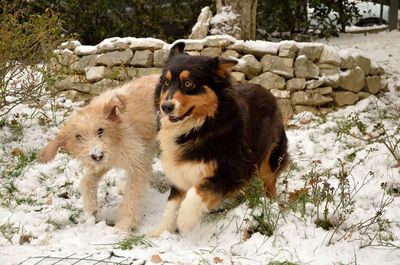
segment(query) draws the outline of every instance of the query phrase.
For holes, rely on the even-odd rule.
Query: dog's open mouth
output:
[[[180,121],[189,116],[193,110],[194,108],[195,107],[191,107],[186,113],[180,116],[176,116],[168,115],[169,121],[173,123],[176,122]]]

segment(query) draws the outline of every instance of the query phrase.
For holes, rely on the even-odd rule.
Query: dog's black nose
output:
[[[168,114],[172,112],[174,108],[174,103],[170,101],[168,101],[163,103],[162,103],[161,107],[164,113]]]
[[[98,154],[91,154],[91,158],[96,161],[98,161],[102,160],[103,156],[104,158],[104,153],[102,152]]]

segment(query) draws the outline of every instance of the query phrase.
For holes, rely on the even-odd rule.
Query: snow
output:
[[[310,203],[306,204],[304,217],[297,211],[286,211],[276,220],[277,228],[271,237],[256,233],[246,240],[242,239],[244,231],[253,220],[248,207],[243,204],[227,213],[225,217],[213,222],[202,222],[186,237],[165,232],[160,238],[150,239],[152,247],[134,246],[132,250],[118,249],[116,244],[129,235],[117,231],[106,223],[115,220],[115,212],[121,200],[120,189],[122,171],[111,170],[101,182],[98,196],[102,209],[95,218],[82,213],[82,202],[79,192],[79,180],[84,173],[78,162],[66,154],[60,152],[53,161],[47,164],[38,164],[35,160],[28,163],[19,176],[0,176],[0,227],[10,223],[18,230],[9,242],[0,232],[0,264],[71,264],[83,258],[78,264],[96,264],[94,260],[138,264],[151,263],[151,255],[159,255],[165,264],[214,264],[216,256],[225,264],[267,264],[271,261],[288,261],[298,264],[369,264],[398,265],[400,258],[400,197],[385,196],[393,200],[385,209],[383,217],[392,221],[386,229],[394,236],[391,242],[398,247],[380,246],[359,247],[365,242],[357,230],[344,238],[316,226],[312,214],[316,210]],[[296,168],[284,174],[278,181],[278,190],[283,198],[286,184],[289,192],[304,187],[304,176],[314,169],[320,172],[328,171],[332,174],[338,173],[340,166],[339,159],[346,162],[346,169],[354,168],[349,179],[351,187],[361,187],[358,193],[354,197],[354,211],[343,224],[340,232],[344,233],[354,225],[371,217],[379,206],[383,194],[382,183],[396,187],[400,186],[400,172],[393,158],[382,144],[365,142],[346,136],[337,136],[337,123],[346,121],[353,112],[359,113],[361,119],[371,128],[375,125],[374,106],[386,109],[400,104],[400,96],[394,89],[400,67],[400,46],[395,44],[400,42],[400,32],[387,32],[371,35],[343,35],[339,38],[319,41],[348,51],[350,56],[354,50],[367,54],[374,62],[384,67],[389,78],[390,91],[379,99],[372,96],[348,107],[322,117],[317,117],[310,113],[299,113],[288,124],[289,151],[292,159],[296,164]],[[21,105],[12,110],[6,117],[7,122],[14,120],[23,128],[21,133],[8,125],[0,126],[0,173],[9,172],[17,162],[17,158],[11,156],[12,149],[19,148],[26,154],[40,150],[57,131],[63,120],[72,112],[81,107],[83,103],[74,103],[60,96],[55,102],[44,102],[42,110],[38,113],[28,106]],[[142,234],[152,229],[161,217],[168,195],[153,187],[148,194],[142,220],[136,232]],[[15,180],[14,184],[18,190],[8,206],[2,204],[5,186],[11,180]],[[20,235],[32,235],[32,242],[19,245]],[[274,202],[269,205],[273,216],[280,211],[279,203]],[[253,41],[251,45],[266,50],[272,49],[269,45],[262,46]],[[154,169],[155,173],[162,171],[159,161],[155,160]],[[397,124],[387,119],[384,123],[392,130]],[[16,201],[28,198],[34,199],[34,203]],[[46,123],[42,122],[43,117],[55,117]],[[350,154],[354,154],[354,161],[345,160]],[[368,180],[365,186],[360,186],[363,180]],[[331,179],[332,185],[337,185],[337,181]],[[327,244],[332,235],[333,244]],[[52,106],[57,106],[57,111],[52,110]],[[287,175],[287,184],[282,182]],[[154,180],[156,176],[148,176]]]
[[[74,53],[78,55],[88,55],[95,54],[97,51],[97,46],[85,45],[80,45],[75,48]]]

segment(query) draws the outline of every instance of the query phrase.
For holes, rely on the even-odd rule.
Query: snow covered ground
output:
[[[385,68],[390,79],[390,91],[381,98],[370,97],[353,106],[339,110],[324,117],[316,117],[309,113],[300,114],[293,118],[288,127],[292,167],[279,179],[278,186],[281,195],[278,202],[265,202],[269,209],[263,212],[249,208],[245,203],[227,213],[221,218],[216,214],[212,214],[186,237],[175,234],[164,233],[159,239],[143,239],[139,236],[153,228],[161,217],[167,196],[154,187],[149,193],[142,221],[137,232],[130,235],[117,232],[108,223],[112,221],[121,198],[118,185],[121,181],[123,172],[111,171],[101,183],[99,194],[102,210],[96,219],[83,213],[78,184],[83,172],[78,162],[67,155],[60,153],[53,162],[43,165],[36,163],[34,155],[57,131],[57,127],[68,114],[80,106],[62,98],[57,99],[58,112],[50,111],[51,104],[45,105],[45,111],[35,112],[27,106],[17,106],[0,125],[0,264],[208,264],[400,264],[400,167],[388,150],[382,143],[364,141],[338,132],[349,124],[349,115],[355,112],[370,133],[376,123],[381,122],[390,133],[396,130],[400,122],[391,116],[399,118],[400,95],[394,89],[400,69],[400,32],[386,33],[370,35],[344,35],[339,38],[329,40],[328,44],[342,48],[357,49]],[[250,238],[247,231],[261,213],[266,213],[264,217],[273,228],[273,235],[266,236],[256,232]],[[322,192],[329,193],[327,217],[335,226],[327,231],[316,225],[317,213],[322,220],[326,201]],[[154,165],[155,173],[152,179],[156,186],[162,186],[162,179],[158,179],[161,168],[157,160]],[[124,249],[128,244],[127,237],[136,242],[131,249]],[[304,200],[300,199],[302,187],[309,194]],[[347,127],[355,136],[359,135],[356,129]],[[52,122],[45,121],[44,114],[52,118]],[[344,181],[339,182],[342,175],[347,176]]]

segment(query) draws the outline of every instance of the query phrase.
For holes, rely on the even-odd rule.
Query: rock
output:
[[[76,47],[80,46],[82,44],[77,40],[70,40],[66,42],[64,42],[59,46],[62,48],[63,48],[73,51],[77,48]]]
[[[293,78],[286,81],[286,89],[290,91],[295,91],[304,90],[306,86],[306,80],[303,78]]]
[[[383,92],[389,92],[389,84],[387,79],[381,79],[381,87]],[[393,86],[395,86],[395,90],[398,91],[400,91],[400,83],[398,83]]]
[[[210,21],[212,17],[212,12],[208,6],[202,8],[197,20],[196,24],[193,26],[190,36],[189,34],[189,39],[204,39],[207,35],[209,30],[210,22]]]
[[[270,90],[271,89],[283,89],[285,85],[285,79],[282,77],[273,73],[269,72],[265,72],[255,77],[248,82],[253,83],[259,84]]]
[[[245,74],[241,72],[232,72],[231,74],[234,80],[235,81],[239,83],[244,83],[245,81]]]
[[[337,49],[331,46],[327,46],[325,45],[322,52],[320,56],[319,63],[322,64],[328,64],[336,66],[339,66],[341,62],[341,58]]]
[[[297,106],[294,106],[294,111],[296,114],[304,112],[310,112],[314,114],[318,114],[319,112],[315,107],[299,105],[295,105]]]
[[[277,98],[290,99],[290,91],[284,90],[272,89],[270,90],[271,94],[272,94]]]
[[[165,49],[154,50],[154,55],[153,62],[155,67],[163,67],[163,66],[167,59],[169,54],[169,51]]]
[[[192,56],[200,56],[201,55],[199,51],[187,51],[188,54]]]
[[[124,80],[122,81],[130,80],[138,76],[138,72],[136,68],[130,67],[113,67],[109,76],[107,76],[111,79]]]
[[[168,45],[163,41],[158,39],[152,38],[132,38],[131,41],[129,48],[135,50],[153,50],[151,51],[157,50],[163,48],[164,45]]]
[[[81,59],[72,65],[72,68],[75,72],[83,74],[85,73],[88,67],[94,66],[96,65],[96,61],[97,55],[95,54],[91,55],[88,55],[81,57]]]
[[[251,79],[256,76],[261,72],[261,64],[254,56],[250,54],[247,54],[238,60],[238,64],[236,64],[233,68],[233,70],[243,72],[245,75],[247,79]]]
[[[73,101],[90,101],[90,100],[93,96],[86,92],[83,93],[76,90],[66,90],[61,93],[65,96],[65,97]]]
[[[355,64],[355,61],[353,57],[349,51],[345,50],[341,50],[340,49],[339,54],[341,58],[340,67],[342,69],[350,69],[354,68]]]
[[[160,68],[138,68],[136,69],[137,71],[137,76],[140,77],[147,75],[153,74],[157,74],[161,75],[162,71],[162,69]]]
[[[279,52],[279,56],[282,57],[291,58],[295,58],[296,56],[297,50],[298,52],[298,47],[297,47],[295,42],[282,42],[280,43]]]
[[[222,50],[220,48],[216,47],[209,47],[205,48],[199,53],[203,56],[215,57],[219,56],[222,52]]]
[[[369,74],[373,76],[376,75],[380,76],[384,74],[385,72],[383,67],[377,65],[376,63],[372,62],[371,63],[370,73]]]
[[[365,78],[365,86],[363,90],[369,93],[373,94],[377,94],[381,89],[381,80],[380,76],[369,76]]]
[[[308,91],[311,93],[317,93],[322,95],[326,95],[332,93],[333,91],[332,87],[321,87],[311,90]]]
[[[324,83],[325,82],[321,79],[315,79],[311,80],[308,80],[306,83],[306,88],[309,89],[314,89],[323,85]]]
[[[134,66],[147,67],[151,67],[153,64],[153,52],[149,50],[139,50],[137,51],[136,51],[130,64]]]
[[[288,120],[294,115],[293,110],[291,103],[292,102],[288,99],[278,99],[277,101],[281,111],[283,118],[284,121],[286,121]]]
[[[318,79],[319,75],[319,67],[316,65],[310,60],[309,60],[304,55],[302,56],[298,56],[295,61],[295,76],[299,78],[301,78],[312,79],[310,78]]]
[[[371,65],[371,60],[368,58],[361,55],[356,55],[355,57],[354,55],[355,64],[361,68],[365,75],[366,76],[370,73]]]
[[[65,78],[59,79],[54,83],[54,88],[57,90],[68,90],[73,89],[78,90],[77,87],[79,87],[81,84],[82,83],[86,82],[85,76],[81,75],[67,75]],[[80,91],[82,90],[81,88]]]
[[[351,105],[355,103],[359,99],[357,95],[355,93],[347,91],[340,91],[331,93],[333,100],[335,105],[339,107],[347,105]]]
[[[335,74],[335,75],[324,76],[319,79],[322,81],[323,81],[324,85],[329,86],[335,89],[336,87],[337,89],[340,85],[340,76],[339,74]]]
[[[360,67],[355,67],[357,68],[347,70],[343,72],[341,72],[341,76],[340,87],[346,90],[348,90],[354,92],[358,92],[363,88],[365,84],[365,80],[364,73]]]
[[[250,54],[251,54],[259,58],[265,55],[266,54],[277,55],[278,53],[279,47],[279,43],[270,42],[262,41],[256,40],[258,41],[254,41],[248,40],[250,41],[245,41],[243,44],[243,53]]]
[[[96,61],[97,64],[109,66],[120,65],[124,65],[128,63],[132,58],[133,54],[132,50],[128,49],[121,51],[114,51],[101,54],[97,56]]]
[[[368,98],[370,95],[369,93],[362,91],[361,91],[357,93],[357,96],[360,100]]]
[[[215,47],[224,48],[229,46],[235,42],[237,40],[233,37],[228,35],[215,35],[213,36],[207,36],[204,41],[205,41],[205,46],[208,47]]]
[[[108,79],[103,79],[93,84],[90,90],[90,94],[97,95],[98,95],[107,90],[109,90],[118,86],[121,84],[119,81]]]
[[[100,53],[108,52],[112,51],[121,50],[125,50],[129,48],[129,44],[128,41],[119,37],[112,37],[114,38],[109,38],[105,39],[97,45],[97,52]]]
[[[79,60],[79,57],[72,52],[71,50],[67,49],[62,49],[64,50],[60,51],[59,52],[57,55],[57,62],[62,65],[64,66],[68,66]]]
[[[286,78],[292,78],[294,77],[293,68],[293,59],[291,58],[285,58],[273,55],[267,54],[262,57],[261,62],[263,72],[269,71],[276,74],[280,75]]]
[[[81,56],[96,54],[97,52],[97,46],[83,45],[76,47],[74,51],[75,54]]]
[[[233,50],[226,50],[226,51],[222,53],[222,57],[229,58],[236,58],[236,59],[240,57],[240,55],[237,51]]]
[[[338,66],[336,65],[325,63],[321,64],[318,64],[319,69],[320,68],[319,72],[320,76],[327,76],[338,75],[340,71]]]
[[[228,46],[227,45],[227,49],[234,50],[238,52],[239,53],[243,53],[244,47],[244,40],[236,40],[235,42]]]
[[[89,67],[87,70],[86,75],[86,79],[89,81],[97,81],[103,79],[111,74],[111,72],[110,68],[103,66],[96,66],[92,67]]]
[[[184,42],[185,44],[185,51],[201,51],[204,47],[205,40],[197,40],[179,39],[181,40],[176,40],[172,45],[171,43],[171,47],[175,45],[176,43],[180,42]]]
[[[333,99],[332,98],[328,96],[324,96],[318,93],[313,93],[302,91],[296,91],[292,96],[291,100],[293,105],[298,105],[317,106],[321,106],[333,101]]]
[[[304,55],[310,60],[314,62],[318,61],[319,60],[322,53],[325,45],[321,44],[311,43],[303,43],[305,44],[301,44],[299,48],[298,55]]]

